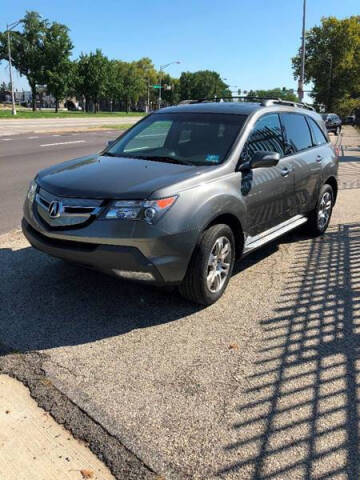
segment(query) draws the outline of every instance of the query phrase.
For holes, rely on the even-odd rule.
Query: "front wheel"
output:
[[[184,279],[179,288],[180,294],[187,299],[203,305],[209,305],[215,302],[221,297],[225,290],[231,276],[235,259],[235,242],[233,233],[230,227],[224,224],[219,224],[213,226],[206,230],[202,236],[198,246],[194,252]]]
[[[329,224],[331,217],[333,207],[334,203],[334,194],[333,190],[331,186],[326,183],[321,189],[316,207],[309,215],[308,228],[312,234],[317,235],[323,234],[326,230]]]

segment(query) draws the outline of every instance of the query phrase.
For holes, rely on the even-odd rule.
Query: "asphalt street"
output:
[[[359,438],[360,365],[359,361],[360,333],[360,265],[360,136],[352,127],[345,127],[343,140],[345,156],[341,160],[339,179],[340,191],[330,227],[323,237],[313,239],[303,231],[296,231],[254,253],[238,264],[224,296],[214,305],[204,309],[186,302],[177,294],[118,280],[50,258],[31,248],[17,228],[0,236],[1,289],[0,294],[0,372],[9,361],[9,351],[16,351],[17,365],[10,371],[32,386],[32,395],[59,420],[71,428],[79,424],[78,415],[87,415],[142,465],[131,463],[136,473],[116,476],[122,479],[152,478],[152,471],[167,479],[277,480],[342,479],[356,480],[360,479]],[[98,433],[82,436],[102,456],[107,443],[97,439]],[[64,398],[79,408],[80,414],[70,410]],[[33,371],[24,373],[31,362]],[[59,400],[54,391],[64,395]]]
[[[103,130],[105,131],[53,134],[40,134],[5,136],[0,137],[0,234],[20,226],[22,205],[29,184],[39,170],[63,161],[101,151],[109,140],[116,138],[121,132],[117,130]]]

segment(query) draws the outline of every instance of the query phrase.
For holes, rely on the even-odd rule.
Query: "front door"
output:
[[[285,155],[283,135],[278,114],[270,113],[261,117],[256,123],[243,149],[242,156],[243,161],[251,160],[253,154],[257,151],[279,152],[281,158],[276,166],[264,168],[257,168],[245,173],[241,173],[241,192],[247,208],[247,216],[248,220],[247,231],[249,235],[253,236],[265,231],[289,219],[291,215],[294,187],[292,163]]]

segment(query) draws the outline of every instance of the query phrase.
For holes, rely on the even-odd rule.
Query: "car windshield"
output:
[[[173,163],[196,165],[214,165],[222,163],[226,158],[246,118],[245,115],[197,113],[163,113],[159,114],[155,113],[146,118],[121,137],[103,153],[105,155],[136,158]]]
[[[322,120],[327,120],[328,116],[328,114],[321,114],[321,117],[324,119]]]

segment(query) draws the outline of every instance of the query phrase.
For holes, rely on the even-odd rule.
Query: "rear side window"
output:
[[[243,157],[251,161],[253,154],[257,151],[279,152],[282,157],[285,154],[284,143],[280,121],[278,114],[267,114],[260,118],[256,123],[244,147]]]
[[[322,145],[327,143],[327,140],[324,134],[321,129],[313,119],[307,116],[307,120],[310,128],[313,141],[313,144],[316,146]]]
[[[312,147],[312,140],[309,127],[304,116],[300,114],[286,113],[280,114],[280,116],[283,127],[284,127],[286,144],[286,154],[290,154],[302,151]]]

